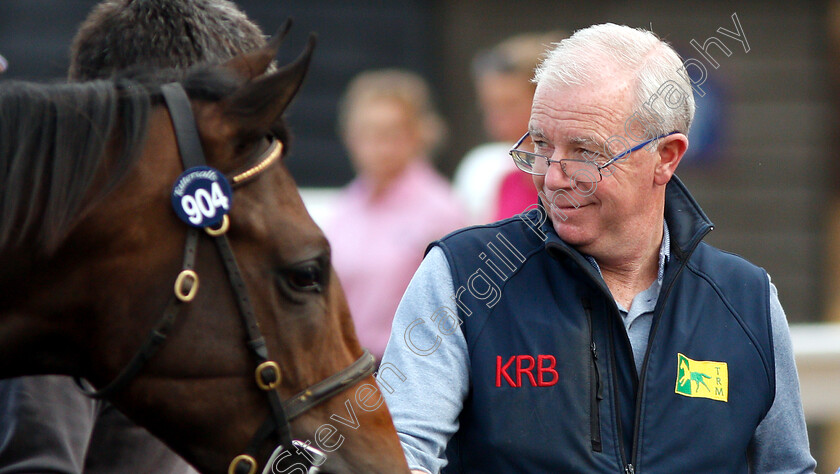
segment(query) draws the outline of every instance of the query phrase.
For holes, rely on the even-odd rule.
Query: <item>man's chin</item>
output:
[[[552,220],[554,230],[565,243],[577,248],[591,244],[594,239],[591,227],[584,224],[571,216],[564,221],[556,218]]]

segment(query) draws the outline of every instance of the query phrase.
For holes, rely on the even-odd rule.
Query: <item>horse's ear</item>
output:
[[[267,74],[245,84],[222,102],[223,113],[232,120],[240,135],[259,135],[267,133],[278,120],[298,91],[308,70],[311,58],[316,42],[316,36],[311,33],[306,47],[299,57],[290,64],[273,73]]]
[[[291,18],[288,18],[278,30],[276,34],[268,41],[266,45],[252,52],[238,55],[224,63],[223,67],[232,70],[240,76],[250,80],[264,74],[271,62],[276,56],[282,41],[290,30],[292,23]]]

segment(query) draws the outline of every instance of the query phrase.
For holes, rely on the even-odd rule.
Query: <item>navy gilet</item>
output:
[[[541,206],[508,220],[457,231],[432,244],[441,247],[449,261],[456,293],[453,297],[469,352],[470,388],[459,418],[459,429],[447,446],[444,473],[563,473],[568,472],[747,473],[747,449],[755,430],[775,398],[774,358],[769,309],[769,284],[766,272],[741,258],[700,242],[713,226],[679,180],[674,176],[666,189],[665,217],[671,236],[671,258],[666,267],[640,377],[635,372],[633,354],[617,306],[598,272],[582,255],[559,239]]]

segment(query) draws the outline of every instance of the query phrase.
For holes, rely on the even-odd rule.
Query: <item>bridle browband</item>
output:
[[[272,139],[268,149],[263,154],[258,164],[242,172],[235,175],[231,178],[234,187],[244,184],[255,178],[264,170],[276,161],[278,160],[282,153],[283,143],[276,139]]]
[[[374,372],[375,359],[367,350],[348,367],[305,389],[286,401],[281,401],[277,388],[282,380],[279,365],[270,359],[240,270],[226,234],[230,220],[226,214],[219,227],[204,227],[205,231],[214,241],[224,264],[247,335],[247,345],[257,364],[255,375],[257,386],[267,394],[271,414],[257,431],[244,452],[232,460],[228,470],[228,474],[254,474],[259,466],[256,457],[262,444],[275,432],[278,445],[271,458],[286,450],[291,454],[285,461],[303,463],[309,466],[309,473],[317,472],[317,464],[312,459],[319,458],[322,464],[327,455],[305,443],[292,439],[290,421],[369,376]],[[196,227],[188,227],[181,271],[176,279],[174,293],[163,313],[139,349],[115,379],[99,390],[91,390],[77,378],[77,382],[86,394],[94,398],[106,398],[125,388],[163,344],[182,307],[194,299],[198,289],[198,275],[193,271],[200,232]],[[207,166],[188,96],[179,82],[161,85],[161,92],[171,116],[184,169]],[[273,137],[269,146],[255,166],[229,178],[235,188],[254,179],[281,156],[283,144]],[[300,453],[300,449],[307,451],[308,457]],[[270,466],[266,463],[266,473]]]

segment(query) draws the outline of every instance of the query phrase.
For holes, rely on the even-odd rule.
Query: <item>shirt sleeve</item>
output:
[[[762,422],[758,426],[748,449],[748,454],[751,472],[770,473],[815,473],[816,462],[810,453],[808,437],[801,400],[799,382],[787,320],[779,299],[777,288],[770,282],[770,314],[775,357],[775,376],[776,386],[774,402]]]
[[[458,324],[453,302],[454,288],[448,263],[441,249],[436,247],[429,252],[412,279],[399,305],[393,322],[391,336],[382,360],[378,377],[410,468],[437,474],[447,463],[444,452],[449,440],[459,427],[458,419],[469,385],[468,351],[464,336]]]
[[[0,380],[0,474],[43,472],[66,474],[83,472],[85,457],[97,410],[96,403],[77,390],[71,378],[62,376],[31,376]]]

